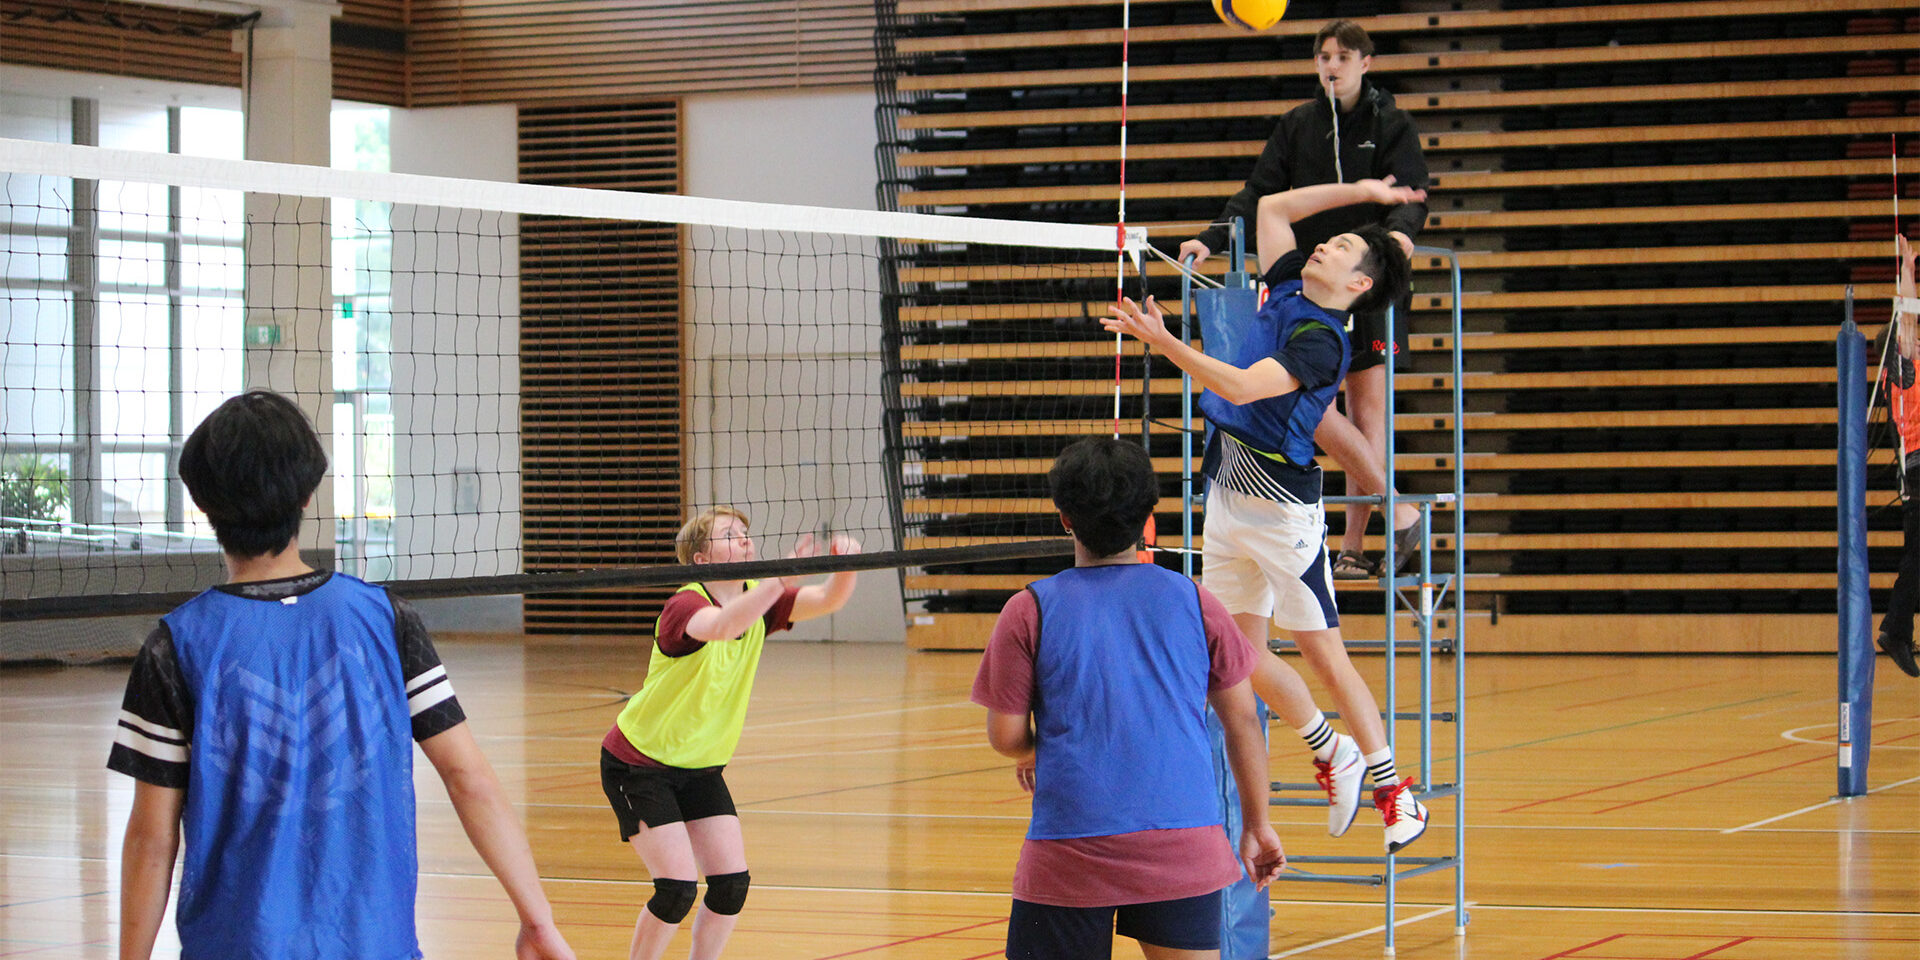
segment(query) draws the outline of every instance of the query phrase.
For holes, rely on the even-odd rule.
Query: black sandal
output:
[[[1332,565],[1332,575],[1335,580],[1363,580],[1376,579],[1381,575],[1379,562],[1368,559],[1363,553],[1342,550],[1338,553]]]

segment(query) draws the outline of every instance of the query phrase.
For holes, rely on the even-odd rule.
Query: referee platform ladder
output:
[[[1291,855],[1280,881],[1352,884],[1382,889],[1385,953],[1395,953],[1398,882],[1425,874],[1452,870],[1455,934],[1463,936],[1468,920],[1465,896],[1464,735],[1465,505],[1461,276],[1457,256],[1446,248],[1415,247],[1415,255],[1445,260],[1449,266],[1451,347],[1451,490],[1427,494],[1396,494],[1394,373],[1398,361],[1389,336],[1383,358],[1386,371],[1386,492],[1381,495],[1323,497],[1327,505],[1367,503],[1379,506],[1390,530],[1396,507],[1404,502],[1418,508],[1420,533],[1409,572],[1396,574],[1395,536],[1385,537],[1384,575],[1377,581],[1384,598],[1384,639],[1346,641],[1349,649],[1381,649],[1384,659],[1383,717],[1387,741],[1397,759],[1403,755],[1397,733],[1400,722],[1415,724],[1418,757],[1417,796],[1437,821],[1434,805],[1452,809],[1452,851],[1418,856]],[[1190,443],[1182,449],[1183,571],[1192,576],[1193,506],[1206,498],[1196,487]],[[1327,806],[1328,800],[1317,783],[1272,782],[1272,806]],[[1432,533],[1436,509],[1452,514],[1452,573],[1433,572]],[[1398,656],[1410,653],[1419,659],[1418,704],[1411,710],[1399,710]],[[1190,343],[1197,304],[1192,273],[1182,272],[1182,336]],[[1436,711],[1434,683],[1437,657],[1444,657],[1453,670],[1452,691]],[[1451,725],[1451,755],[1445,762],[1447,781],[1435,781],[1435,754],[1449,737],[1435,737],[1435,723]],[[1242,225],[1231,224],[1231,264],[1244,264]],[[1192,384],[1188,377],[1182,395],[1182,426],[1193,431]],[[1224,278],[1224,290],[1246,290],[1253,284],[1246,271],[1231,271]],[[1411,637],[1400,637],[1399,615],[1408,616],[1415,628]],[[1436,636],[1435,623],[1448,617],[1450,604],[1451,635]],[[1275,640],[1270,646],[1277,652],[1295,648],[1290,640]],[[1388,325],[1397,321],[1389,307]],[[1351,835],[1340,843],[1358,841]]]

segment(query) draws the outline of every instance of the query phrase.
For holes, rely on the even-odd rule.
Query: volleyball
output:
[[[1263,31],[1277,25],[1283,18],[1287,8],[1287,0],[1212,0],[1213,9],[1223,22],[1250,31]]]

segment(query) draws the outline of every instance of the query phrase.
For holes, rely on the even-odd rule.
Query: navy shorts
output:
[[[1006,955],[1009,960],[1110,960],[1114,933],[1151,945],[1182,950],[1219,950],[1222,937],[1222,890],[1194,897],[1129,905],[1080,908],[1043,905],[1014,899],[1008,928]]]

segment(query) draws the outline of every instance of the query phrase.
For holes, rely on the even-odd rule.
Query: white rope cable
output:
[[[1224,284],[1220,281],[1204,275],[1189,267],[1183,262],[1149,245],[1146,250],[1160,260],[1174,267],[1197,284],[1212,288],[1223,288]]]

